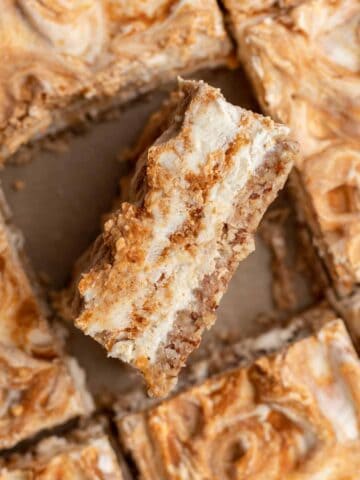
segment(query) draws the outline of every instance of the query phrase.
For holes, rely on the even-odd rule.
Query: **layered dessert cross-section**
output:
[[[16,454],[6,460],[0,460],[0,480],[85,480],[93,479],[100,480],[125,480],[124,476],[108,437],[100,426],[95,424],[81,431],[76,431],[65,437],[52,436],[40,442],[33,450],[23,454]]]
[[[134,467],[136,478],[144,480],[206,479],[299,480],[322,478],[330,480],[348,479],[357,480],[360,468],[360,363],[342,321],[329,309],[322,308],[307,312],[303,318],[299,317],[286,328],[278,328],[234,348],[233,358],[237,357],[244,365],[215,376],[141,412],[119,415],[117,422],[121,442]],[[244,354],[249,359],[243,362],[240,349],[245,347]]]
[[[51,330],[46,317],[46,308],[41,299],[34,281],[25,269],[26,261],[23,257],[21,236],[6,222],[5,218],[1,213],[0,218],[0,390],[0,449],[12,447],[20,441],[32,436],[41,431],[61,424],[72,418],[90,413],[92,409],[92,400],[85,386],[84,374],[75,360],[64,355],[59,341]]]
[[[350,293],[360,284],[360,78],[360,5],[358,0],[342,0],[336,1],[320,0],[300,1],[291,0],[255,2],[251,1],[225,0],[235,37],[238,44],[238,53],[252,81],[259,101],[264,111],[275,119],[290,126],[301,147],[301,152],[292,175],[292,185],[300,220],[311,232],[313,242],[318,249],[326,267],[331,283],[341,297]]]
[[[215,311],[239,262],[254,249],[253,235],[264,212],[286,180],[297,150],[296,144],[289,139],[287,127],[275,124],[272,120],[229,104],[218,90],[202,82],[180,81],[178,91],[164,108],[164,118],[158,115],[153,118],[157,139],[145,148],[138,158],[131,196],[133,203],[125,203],[111,215],[82,266],[83,273],[70,290],[72,313],[76,325],[103,345],[110,355],[130,363],[142,372],[153,396],[165,395],[176,382],[178,373],[189,355],[199,344],[203,331],[215,321]],[[148,140],[153,138],[151,121],[146,130]]]
[[[225,64],[231,51],[231,43],[224,28],[222,16],[216,0],[81,0],[66,1],[32,0],[4,0],[1,5],[0,36],[0,161],[12,154],[23,144],[67,127],[87,115],[94,116],[99,112],[126,101],[175,78],[179,74],[184,74],[203,67],[212,67]]]

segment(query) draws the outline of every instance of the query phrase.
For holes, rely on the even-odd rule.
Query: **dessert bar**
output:
[[[195,356],[190,358],[188,363],[179,376],[179,380],[172,394],[178,393],[207,379],[217,374],[248,365],[264,354],[268,355],[314,333],[319,327],[334,319],[334,312],[327,302],[321,302],[314,307],[302,312],[287,320],[282,321],[272,318],[263,329],[260,334],[235,340],[237,332],[231,331],[224,331],[207,338],[205,344],[197,351]],[[137,413],[161,402],[161,399],[151,398],[146,394],[146,389],[138,384],[116,397],[104,397],[104,406],[113,410],[116,422],[120,422],[121,418],[130,413]]]
[[[0,460],[0,480],[53,480],[57,479],[66,480],[126,480],[124,476],[108,437],[99,425],[94,424],[84,430],[74,432],[66,437],[53,436],[41,441],[33,450],[24,454],[16,454],[6,460]]]
[[[84,374],[75,360],[64,355],[61,344],[52,331],[46,318],[47,312],[27,264],[22,251],[22,238],[5,219],[4,215],[0,214],[0,316],[1,320],[0,343],[0,449],[13,447],[17,443],[41,431],[63,423],[74,417],[90,413],[92,409],[92,400],[85,386]]]
[[[203,331],[214,323],[216,309],[239,262],[254,249],[254,233],[265,210],[283,186],[297,152],[297,145],[288,138],[288,129],[266,118],[227,103],[220,91],[202,82],[180,81],[178,90],[164,107],[163,113],[152,118],[146,130],[150,143],[146,145],[138,157],[130,197],[133,203],[125,203],[108,218],[100,235],[81,263],[82,276],[76,278],[68,293],[71,312],[77,326],[104,346],[109,355],[130,363],[142,372],[153,396],[162,396],[169,392],[189,354],[199,345]]]
[[[359,35],[360,7],[358,0],[341,0],[334,2],[325,0],[248,2],[225,0],[231,24],[238,46],[238,53],[253,83],[257,97],[265,113],[290,126],[295,137],[299,141],[302,155],[298,157],[291,179],[292,189],[296,201],[299,218],[312,232],[313,244],[317,247],[326,267],[331,283],[341,297],[355,290],[360,281],[360,120],[360,39]]]
[[[224,28],[222,16],[216,0],[142,0],[120,1],[108,0],[57,2],[34,0],[5,0],[1,2],[0,33],[0,161],[13,153],[23,144],[67,127],[77,121],[95,116],[102,111],[133,98],[142,92],[148,91],[183,74],[205,67],[212,67],[226,63],[231,51],[231,43]]]
[[[308,312],[303,319],[296,319],[297,326],[271,331],[254,340],[252,346],[256,359],[252,362],[213,377],[141,412],[121,415],[117,421],[121,442],[133,464],[137,477],[143,480],[160,479],[232,479],[301,480],[319,478],[357,480],[360,469],[360,364],[343,323],[331,310],[322,308]],[[312,335],[308,335],[310,316],[314,319]],[[300,323],[304,320],[305,329],[302,336]]]

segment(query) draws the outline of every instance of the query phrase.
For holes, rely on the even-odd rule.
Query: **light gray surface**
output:
[[[47,274],[53,286],[59,287],[63,286],[76,259],[95,237],[99,227],[101,215],[109,209],[117,189],[119,178],[125,166],[117,160],[117,153],[135,141],[149,114],[156,109],[164,96],[163,90],[137,101],[125,109],[117,119],[94,126],[84,134],[71,139],[69,151],[63,153],[43,152],[30,163],[22,166],[9,165],[1,173],[2,183],[9,203],[13,211],[14,223],[23,230],[26,241],[26,250],[36,270]],[[269,253],[261,242],[257,239],[257,249],[249,258],[242,262],[220,306],[215,331],[225,325],[233,327],[243,334],[250,334],[256,327],[254,320],[256,315],[272,308],[270,288]],[[86,369],[91,389],[95,392],[102,392],[104,387],[116,391],[126,388],[136,376],[132,370],[123,366],[118,360],[106,359],[104,350],[91,339],[72,328],[68,344],[70,350],[75,354]],[[217,70],[196,75],[212,84],[220,87],[228,100],[248,108],[256,108],[250,89],[241,71]],[[25,189],[16,193],[12,188],[13,182],[19,179],[25,182]]]

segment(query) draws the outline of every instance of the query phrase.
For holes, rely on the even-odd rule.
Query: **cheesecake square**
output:
[[[100,425],[95,423],[83,429],[75,431],[63,437],[53,436],[44,440],[27,452],[20,454],[15,454],[8,458],[0,460],[0,480],[28,480],[59,479],[86,480],[90,479],[103,480],[127,480],[131,477],[125,477],[119,464],[114,450],[108,436]]]
[[[56,337],[48,321],[48,311],[24,255],[21,236],[6,219],[6,215],[0,213],[0,317],[1,321],[0,338],[0,449],[7,449],[45,429],[49,429],[64,423],[73,418],[91,413],[93,406],[92,400],[86,388],[84,373],[75,360],[64,353],[60,340]]]
[[[124,203],[109,216],[101,234],[76,270],[80,273],[67,293],[70,315],[74,319],[75,325],[103,345],[111,356],[129,363],[141,371],[153,396],[165,396],[175,384],[179,372],[191,352],[199,345],[203,332],[214,323],[216,309],[238,264],[254,249],[254,234],[263,214],[284,184],[297,152],[297,145],[289,139],[287,128],[259,115],[228,103],[219,90],[201,82],[180,80],[178,89],[160,112],[151,118],[140,141],[144,149],[138,156],[130,194],[131,203]]]
[[[182,371],[172,395],[182,392],[218,374],[222,374],[230,370],[247,366],[262,356],[273,354],[302,339],[312,335],[327,322],[334,320],[336,316],[329,303],[324,301],[289,318],[281,320],[271,316],[271,322],[266,322],[258,334],[250,336],[238,337],[239,332],[224,330],[209,336],[196,354],[190,358],[186,366]],[[120,425],[122,418],[130,414],[141,412],[161,403],[162,399],[149,397],[143,385],[136,384],[119,395],[114,395],[110,398],[106,397],[103,406],[113,412],[115,423]]]
[[[360,43],[359,35],[360,7],[358,0],[342,0],[335,2],[319,0],[305,1],[269,1],[260,3],[225,0],[230,23],[237,42],[239,56],[253,84],[259,102],[264,112],[290,127],[295,138],[299,141],[301,153],[291,176],[291,184],[300,223],[306,226],[311,233],[313,245],[317,248],[332,286],[340,297],[353,293],[360,284],[360,205],[359,201],[360,183]]]
[[[189,478],[194,479],[245,479],[290,480],[323,478],[340,479],[356,479],[360,468],[360,363],[342,320],[327,307],[310,311],[293,321],[285,328],[277,328],[249,341],[243,355],[247,355],[250,342],[254,359],[208,379],[170,398],[142,411],[120,415],[117,420],[121,444],[131,459],[138,476],[144,480]],[[239,343],[235,349],[240,359],[241,348]]]
[[[0,161],[4,160],[18,150],[21,145],[66,128],[77,122],[98,116],[100,112],[125,102],[160,85],[175,79],[177,75],[189,73],[201,68],[227,64],[232,47],[223,24],[223,18],[216,0],[133,0],[129,2],[113,0],[74,0],[70,2],[30,0],[6,1],[1,7],[0,35]]]

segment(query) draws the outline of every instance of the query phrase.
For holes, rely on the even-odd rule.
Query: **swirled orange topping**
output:
[[[332,259],[335,281],[351,287],[360,280],[360,115],[360,3],[356,0],[269,1],[265,2],[226,0],[238,44],[238,51],[254,84],[258,98],[264,110],[276,119],[290,126],[301,147],[302,154],[297,164],[305,188],[313,205],[315,221],[320,227],[330,259]]]
[[[61,348],[45,317],[45,311],[24,270],[15,246],[19,244],[20,239],[5,224],[0,214],[0,387],[0,448],[10,448],[20,441],[35,434],[41,430],[60,424],[75,416],[88,413],[92,406],[92,402],[84,386],[84,375],[74,359],[64,358]]]
[[[82,431],[75,431],[68,437],[51,437],[39,443],[33,451],[12,456],[9,460],[0,461],[0,480],[87,480],[91,479],[102,480],[122,480],[123,476],[115,454],[108,438],[98,425],[94,425]]]
[[[0,160],[16,151],[23,143],[60,129],[81,118],[91,109],[92,113],[128,99],[163,82],[174,79],[176,75],[207,65],[211,66],[224,63],[231,49],[231,45],[224,28],[222,16],[215,0],[53,0],[4,0],[1,5],[0,32]]]
[[[299,341],[275,354],[260,358],[250,365],[212,378],[142,413],[128,415],[118,421],[121,438],[144,480],[158,479],[227,480],[308,480],[316,478],[330,480],[356,480],[360,473],[360,363],[341,320],[332,320],[312,336]]]

